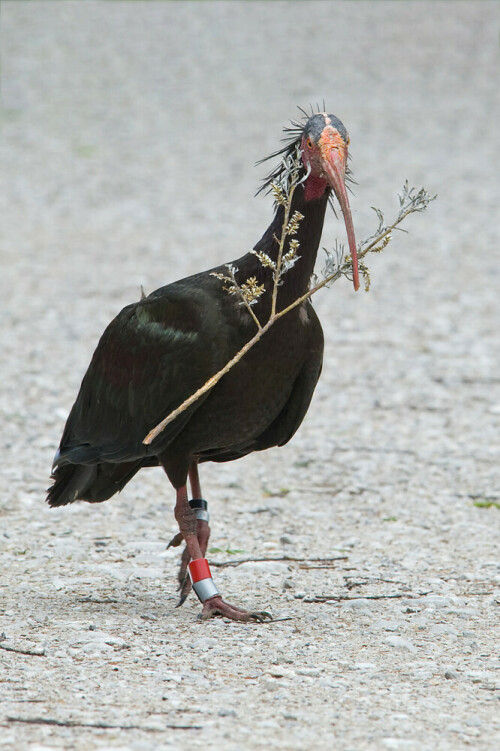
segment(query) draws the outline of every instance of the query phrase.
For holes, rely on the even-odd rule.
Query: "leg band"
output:
[[[202,558],[191,561],[188,566],[189,573],[193,588],[201,603],[203,603],[209,598],[219,594],[218,590],[212,578],[208,562],[206,558]]]
[[[203,521],[209,522],[208,504],[206,500],[200,498],[198,499],[193,499],[189,501],[189,505],[195,512],[196,518]]]

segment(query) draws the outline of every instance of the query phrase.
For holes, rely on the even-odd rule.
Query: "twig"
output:
[[[398,599],[402,598],[415,599],[430,593],[430,592],[423,592],[415,594],[409,593],[401,593],[359,596],[339,595],[327,595],[323,596],[321,595],[301,598],[303,602],[312,603],[324,603],[330,601],[345,601],[360,600],[364,599],[369,600]]]
[[[0,642],[0,649],[20,654],[31,656],[46,656],[45,650],[29,650],[21,649],[2,644]]]
[[[339,560],[349,560],[347,555],[334,557],[312,559],[304,558],[300,558],[292,556],[266,557],[251,558],[218,562],[210,561],[211,566],[222,568],[227,567],[236,567],[249,562],[302,562],[307,563],[311,562],[328,563],[332,563]]]
[[[101,723],[87,723],[69,720],[63,721],[49,718],[33,717],[35,718],[7,717],[7,721],[12,723],[33,724],[38,724],[62,727],[81,728],[106,729],[133,730],[140,730],[146,732],[163,732],[163,728],[150,728],[137,725],[125,725]],[[164,729],[195,730],[201,730],[203,726],[193,725],[175,725],[167,724]]]
[[[214,375],[201,387],[196,391],[177,408],[174,410],[153,429],[151,430],[143,441],[144,444],[148,445],[163,431],[166,426],[195,402],[204,394],[213,388],[223,376],[237,364],[243,357],[262,337],[274,322],[275,318],[270,320],[261,328],[257,332],[237,354],[220,370]]]
[[[274,623],[293,620],[293,616],[284,616],[286,617],[277,618],[273,618],[269,620],[263,622],[269,624]]]
[[[232,294],[238,294],[257,325],[257,332],[234,356],[230,361],[151,430],[143,440],[144,445],[149,445],[165,428],[171,422],[217,384],[246,354],[262,337],[274,323],[310,298],[321,289],[336,281],[342,276],[348,277],[352,270],[352,261],[350,257],[345,258],[341,246],[335,249],[337,263],[332,265],[333,256],[329,253],[324,278],[285,308],[277,312],[276,305],[278,290],[282,276],[285,272],[283,252],[287,237],[296,234],[297,228],[303,216],[297,212],[290,218],[292,200],[295,189],[308,175],[299,178],[301,164],[301,153],[299,148],[295,154],[284,160],[284,176],[282,182],[271,186],[277,203],[284,207],[284,217],[280,239],[275,238],[279,245],[277,261],[273,261],[264,254],[255,253],[263,265],[273,269],[273,284],[270,315],[266,323],[262,325],[250,307],[264,291],[259,286],[252,295],[253,278],[241,285],[235,279],[233,266],[228,266],[230,277],[217,273],[213,274],[232,285],[225,290]],[[375,233],[358,246],[358,261],[362,261],[369,252],[380,252],[386,247],[392,236],[391,234],[409,214],[424,211],[428,205],[436,196],[431,197],[423,188],[416,192],[406,182],[399,197],[400,210],[396,219],[392,224],[385,226],[383,213],[378,209],[374,209],[379,220],[379,225]],[[297,259],[298,242],[290,240],[290,268]],[[366,292],[369,288],[369,272],[366,266],[360,262],[360,269],[364,275]]]
[[[366,586],[374,582],[391,583],[402,585],[405,585],[405,582],[378,577],[363,577],[362,579],[352,580],[356,578],[353,576],[344,576],[345,586],[349,589],[356,587]]]
[[[283,266],[283,252],[286,238],[296,233],[298,225],[303,217],[297,211],[290,220],[290,212],[294,190],[304,178],[299,179],[300,156],[300,148],[295,155],[284,160],[286,180],[289,184],[276,185],[273,190],[276,201],[284,206],[284,217],[278,253],[278,260],[274,262],[266,256],[256,253],[262,264],[270,266],[273,270],[273,284],[271,308],[270,316],[266,324],[262,325],[252,309],[252,305],[264,291],[264,287],[258,287],[254,278],[248,280],[243,285],[239,285],[235,277],[235,268],[231,265],[227,265],[229,276],[215,272],[213,275],[231,285],[225,290],[231,294],[239,294],[242,303],[250,314],[257,326],[257,332],[236,354],[227,364],[209,379],[177,408],[164,418],[155,428],[150,431],[143,441],[144,445],[149,445],[165,428],[172,421],[217,384],[219,380],[241,360],[244,356],[262,337],[281,315],[276,313],[277,293],[281,278],[285,270]],[[296,250],[299,244],[291,242],[291,252],[296,258]]]
[[[411,213],[423,211],[435,197],[430,197],[423,187],[415,197],[413,189],[409,189],[406,182],[402,193],[399,197],[400,203],[403,207],[400,211],[396,220],[387,227],[380,225],[372,241],[370,237],[358,246],[358,262],[364,259],[369,252],[382,252],[391,236],[391,232]],[[276,314],[276,320],[289,312],[324,287],[336,281],[342,276],[347,276],[353,264],[349,258],[338,264],[336,269],[313,287],[306,293],[297,299],[286,308]],[[383,218],[382,213],[376,210],[379,216]],[[406,197],[408,205],[402,203]]]
[[[272,295],[271,312],[270,319],[274,319],[276,313],[276,309],[278,288],[282,272],[283,251],[287,236],[290,234],[289,221],[293,195],[298,184],[298,169],[297,167],[300,157],[298,153],[295,165],[290,171],[291,177],[290,186],[284,208],[284,216],[281,235],[279,242],[279,247],[274,276]],[[298,223],[302,217],[302,215],[298,215]]]
[[[241,301],[253,319],[258,329],[263,328],[251,306],[255,304],[260,296],[265,290],[264,285],[258,285],[255,277],[250,277],[241,287],[236,279],[235,274],[239,271],[231,264],[226,264],[227,274],[215,272],[211,272],[211,276],[215,277],[229,285],[222,288],[230,294],[236,294],[240,297]]]

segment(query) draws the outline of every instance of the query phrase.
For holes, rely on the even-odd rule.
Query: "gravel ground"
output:
[[[500,748],[500,638],[499,481],[500,355],[498,343],[500,140],[498,4],[475,2],[336,3],[2,2],[2,136],[0,151],[1,352],[2,469],[0,476],[0,749],[319,749],[483,750]],[[251,165],[278,146],[282,127],[296,110],[323,98],[350,130],[356,191],[352,205],[358,240],[370,234],[375,225],[372,204],[394,214],[395,196],[405,179],[440,195],[425,215],[414,217],[372,267],[372,290],[356,295],[345,280],[315,299],[327,335],[325,367],[310,412],[291,445],[227,465],[203,467],[204,493],[211,503],[214,564],[260,558],[277,559],[216,568],[217,584],[229,600],[272,611],[277,620],[264,626],[197,620],[197,601],[175,610],[177,553],[164,547],[175,531],[172,490],[160,470],[145,471],[108,504],[51,510],[43,503],[51,461],[84,371],[103,327],[124,304],[168,281],[241,254],[259,238],[271,216],[270,198],[252,196],[264,171]],[[331,216],[323,240],[330,246],[344,228]]]

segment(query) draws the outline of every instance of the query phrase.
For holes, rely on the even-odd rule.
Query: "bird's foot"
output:
[[[203,607],[201,615],[201,619],[205,620],[217,616],[221,616],[233,620],[243,622],[264,622],[268,620],[272,621],[273,619],[271,614],[265,611],[248,611],[232,605],[224,601],[219,594],[206,600],[203,604]]]

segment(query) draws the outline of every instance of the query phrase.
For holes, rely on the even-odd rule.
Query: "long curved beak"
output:
[[[338,133],[334,131],[335,135],[332,139],[332,134],[322,135],[319,142],[322,159],[322,166],[328,181],[331,186],[340,205],[344,219],[353,269],[353,282],[355,291],[359,290],[359,275],[356,243],[350,207],[345,182],[345,176],[347,157],[347,148]]]

